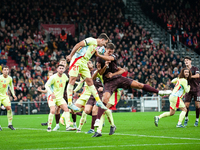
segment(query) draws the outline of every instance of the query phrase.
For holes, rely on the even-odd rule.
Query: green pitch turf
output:
[[[139,112],[133,113],[113,113],[113,115],[117,129],[115,134],[110,136],[108,135],[110,127],[108,122],[106,118],[105,126],[103,129],[103,137],[92,138],[90,134],[86,134],[84,133],[90,129],[91,120],[91,116],[87,116],[87,123],[83,127],[81,133],[76,133],[76,131],[65,131],[65,127],[61,125],[60,131],[54,132],[46,132],[47,127],[39,125],[42,122],[47,122],[47,115],[22,115],[13,117],[13,125],[18,130],[12,131],[7,128],[7,116],[0,116],[0,123],[3,128],[3,131],[0,131],[0,150],[9,150],[28,149],[33,150],[37,149],[46,150],[73,149],[96,149],[94,150],[111,149],[115,150],[119,149],[123,149],[127,150],[132,149],[149,149],[154,150],[175,149],[200,150],[200,127],[194,127],[195,117],[195,113],[190,111],[189,116],[189,122],[187,128],[176,128],[176,126],[180,112],[179,110],[173,117],[164,118],[159,121],[159,127],[155,127],[154,122],[154,116],[159,114],[162,112],[147,112],[143,113]],[[77,125],[78,125],[80,118],[78,115],[77,120]],[[54,120],[53,127],[55,127],[55,118]]]

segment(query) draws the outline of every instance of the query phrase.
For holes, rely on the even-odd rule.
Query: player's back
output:
[[[188,87],[189,89],[188,85],[188,81],[184,78],[182,78],[178,79],[180,78],[176,78],[172,80],[172,83],[176,83],[176,84],[173,90],[171,95],[173,96],[177,96],[181,98],[186,94],[184,93],[188,93],[189,92]]]
[[[76,52],[73,57],[73,59],[83,58],[84,60],[89,61],[89,60],[95,52],[97,47],[97,40],[91,37],[88,38],[87,38],[84,40],[85,44],[85,45],[84,47],[80,47]]]

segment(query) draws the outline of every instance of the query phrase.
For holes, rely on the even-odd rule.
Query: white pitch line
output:
[[[194,138],[180,137],[175,137],[161,136],[147,135],[133,134],[127,134],[119,133],[115,133],[115,135],[121,135],[128,136],[143,137],[157,138],[170,139],[186,140],[189,140],[200,141],[200,139],[198,138]],[[30,128],[17,128],[15,129],[24,130],[35,130],[42,131],[46,131],[46,129],[42,129]],[[64,133],[70,132],[74,133],[77,131],[64,131],[60,130],[58,131],[51,131],[54,132],[66,132]],[[85,133],[87,131],[81,131],[81,133]],[[101,133],[104,134],[109,134],[107,133]],[[1,127],[4,128],[8,128],[6,127]],[[79,134],[78,132],[77,134]]]
[[[117,147],[136,147],[151,146],[161,146],[176,145],[183,145],[196,144],[200,144],[200,143],[168,143],[162,144],[164,143],[160,143],[156,144],[139,144],[123,145],[113,145],[97,146],[89,146],[73,147],[69,147],[53,148],[45,148],[39,149],[41,148],[37,149],[23,149],[26,150],[50,150],[65,149],[81,149],[96,148],[102,148]]]

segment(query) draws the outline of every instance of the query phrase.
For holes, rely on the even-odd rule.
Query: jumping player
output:
[[[171,91],[170,90],[164,91],[159,91],[156,89],[146,84],[143,84],[128,78],[124,77],[120,75],[116,75],[117,70],[118,72],[117,61],[117,56],[114,52],[115,47],[113,43],[108,43],[106,46],[106,53],[105,51],[104,55],[100,55],[96,50],[97,61],[102,68],[105,64],[105,61],[111,61],[108,68],[106,68],[105,72],[103,71],[104,88],[103,101],[104,105],[105,105],[108,107],[107,105],[110,98],[114,91],[119,88],[123,88],[126,89],[131,88],[142,89],[149,92],[157,93],[160,95],[167,95],[171,94]],[[94,126],[99,126],[100,119],[104,111],[103,109],[99,108],[98,111],[97,119]],[[116,127],[112,127],[111,125],[110,132],[112,133],[115,131]],[[98,132],[97,131],[93,137],[97,137],[99,136]]]
[[[103,104],[100,99],[97,91],[93,83],[90,72],[87,66],[87,63],[94,53],[95,53],[97,46],[105,46],[107,42],[108,44],[109,39],[107,35],[104,33],[103,33],[96,39],[92,38],[88,38],[82,41],[75,45],[70,54],[70,55],[67,56],[67,60],[70,61],[69,74],[69,83],[67,87],[68,103],[69,108],[70,108],[76,111],[80,111],[80,109],[73,104],[72,103],[72,95],[75,82],[79,74],[83,77],[88,86],[89,91],[91,92],[97,102],[97,105],[102,108],[106,110],[107,109]]]

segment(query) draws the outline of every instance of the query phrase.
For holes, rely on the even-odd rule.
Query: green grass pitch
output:
[[[176,128],[180,111],[178,111],[174,116],[161,119],[159,122],[159,127],[155,127],[154,122],[154,116],[162,113],[160,112],[151,112],[121,113],[113,113],[114,120],[117,127],[115,134],[110,136],[108,135],[110,127],[108,122],[106,118],[105,126],[102,131],[103,135],[102,137],[92,138],[90,134],[86,134],[84,133],[90,129],[91,120],[91,116],[87,116],[87,123],[83,126],[81,134],[74,131],[69,132],[65,131],[65,127],[61,125],[60,131],[54,132],[46,132],[47,127],[39,125],[42,122],[46,122],[48,115],[22,115],[13,117],[13,124],[16,129],[15,131],[11,131],[11,130],[7,128],[7,116],[0,116],[0,123],[3,128],[3,131],[0,131],[0,150],[16,150],[21,149],[28,150],[34,150],[38,149],[45,150],[73,149],[93,149],[97,150],[108,149],[115,149],[113,150],[122,149],[128,150],[131,149],[147,149],[156,150],[174,149],[200,150],[200,127],[194,127],[195,117],[195,112],[190,111],[189,116],[189,122],[187,128]],[[78,115],[77,120],[77,125],[78,125],[80,118]],[[55,127],[55,118],[52,126]]]

